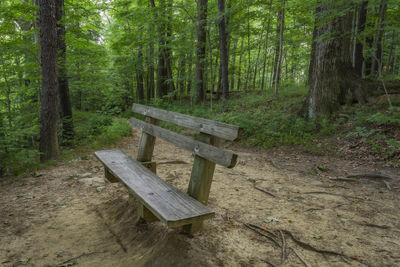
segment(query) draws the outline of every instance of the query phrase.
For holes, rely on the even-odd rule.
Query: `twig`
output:
[[[276,198],[277,196],[270,192],[266,190],[256,186],[254,186],[254,188],[267,194],[271,196]]]
[[[284,235],[282,231],[280,229],[279,232],[282,240],[282,244],[281,251],[282,251],[281,258],[281,264],[283,264],[285,260],[286,256],[285,258],[286,250],[286,243]]]
[[[261,231],[266,232],[273,236],[276,239],[278,239],[278,236],[276,234],[269,230],[253,224],[249,223],[246,224]]]
[[[310,208],[304,211],[306,212],[311,211],[322,210],[325,208]]]
[[[338,252],[329,250],[325,250],[316,248],[311,245],[300,240],[295,237],[290,231],[284,229],[280,231],[282,231],[290,236],[293,240],[294,241],[301,246],[306,249],[312,250],[319,253],[334,255],[342,256],[346,256],[345,254]]]
[[[262,261],[273,267],[276,267],[276,265],[272,264],[272,263],[265,259],[261,259],[261,261]]]
[[[89,256],[95,254],[103,253],[104,252],[100,252],[96,251],[98,252],[83,253],[78,256],[74,257],[62,262],[63,263],[61,263],[56,266],[63,266],[63,265],[68,263],[72,261],[74,261],[82,257]]]
[[[383,180],[383,182],[386,186],[389,191],[391,191],[391,188],[390,183],[385,180]]]
[[[159,165],[164,164],[188,164],[187,162],[180,160],[172,160],[174,161],[168,161],[160,162],[156,163]]]
[[[361,199],[357,197],[343,195],[339,194],[333,193],[322,191],[313,191],[311,192],[302,192],[302,194],[324,194],[338,196],[342,197],[348,200],[348,198],[350,198]]]
[[[380,174],[374,173],[363,173],[365,174],[361,174],[347,175],[346,178],[358,178],[375,179],[386,179],[391,180],[392,178],[388,176]]]
[[[271,158],[269,161],[269,162],[273,167],[279,170],[280,170],[282,169],[278,166],[276,164]]]
[[[306,267],[310,267],[308,264],[302,257],[295,249],[292,249],[292,250],[294,253]]]
[[[357,223],[363,226],[372,227],[383,229],[389,229],[392,227],[385,225],[381,225],[370,223]]]
[[[331,180],[343,181],[350,182],[358,182],[358,181],[357,179],[353,179],[344,177],[339,177],[335,178],[328,178]]]
[[[265,237],[273,242],[276,246],[281,247],[281,246],[278,241],[274,239],[274,238],[267,235],[255,229],[262,229],[262,231],[267,230],[254,225],[246,223],[243,224],[246,226],[246,227],[260,235]],[[273,236],[276,236],[274,233]],[[268,233],[270,232],[268,231],[267,231]]]

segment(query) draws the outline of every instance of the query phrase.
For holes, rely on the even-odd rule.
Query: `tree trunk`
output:
[[[225,106],[225,102],[229,97],[229,90],[228,67],[228,62],[227,39],[226,29],[225,10],[225,0],[218,0],[218,7],[220,20],[219,23],[219,33],[220,55],[221,68],[222,78],[222,91],[223,103],[223,107]]]
[[[373,43],[374,49],[371,70],[371,75],[375,75],[378,71],[379,75],[381,73],[382,57],[382,38],[384,31],[384,25],[383,25],[386,13],[388,0],[381,0],[379,12],[379,16],[376,35],[374,39],[374,45]]]
[[[57,31],[56,8],[55,1],[49,0],[40,0],[40,33],[42,72],[42,100],[41,107],[40,130],[40,142],[39,149],[41,153],[40,158],[43,163],[46,160],[58,158],[59,153],[57,129],[58,113],[58,72],[57,61],[58,57],[57,44]]]
[[[250,4],[248,0],[247,3],[247,38],[248,62],[246,79],[245,84],[245,91],[247,91],[250,78],[251,60],[251,54],[250,35]]]
[[[154,93],[155,86],[154,77],[154,47],[153,38],[151,38],[149,44],[149,48],[148,67],[147,73],[148,79],[147,90],[147,94],[146,99],[147,97],[147,102],[154,98],[155,94]],[[150,22],[149,32],[150,36],[154,36],[152,34],[154,30],[153,29],[152,25]],[[152,6],[151,1],[155,2],[152,0],[150,1],[150,8],[152,8]],[[156,21],[157,16],[154,16],[154,17]]]
[[[243,44],[244,42],[242,38],[241,43],[240,54],[239,58],[239,62],[238,77],[237,87],[237,91],[240,91],[241,85],[241,70],[242,62],[243,48]]]
[[[66,64],[66,57],[65,28],[65,24],[60,20],[65,16],[64,7],[64,0],[57,0],[56,3],[57,34],[58,59],[58,86],[60,101],[60,106],[61,112],[60,112],[62,124],[62,143],[65,145],[69,145],[73,139],[74,135],[74,129],[72,117],[72,110],[68,82]]]
[[[234,42],[234,44],[233,53],[232,52],[231,50],[231,55],[233,54],[233,62],[232,60],[231,71],[231,79],[230,90],[233,91],[234,91],[234,84],[235,78],[234,80],[235,71],[236,55],[237,46],[238,42],[238,40],[237,38]]]
[[[362,76],[362,67],[364,59],[363,58],[363,43],[361,39],[360,34],[364,31],[366,22],[368,1],[363,1],[360,6],[358,12],[357,30],[356,32],[357,36],[356,37],[355,58],[355,69],[358,75]]]
[[[363,100],[360,90],[362,86],[362,81],[356,74],[351,64],[351,56],[349,47],[350,39],[346,34],[351,30],[351,22],[352,18],[351,13],[348,13],[336,18],[320,27],[315,29],[313,39],[318,41],[314,41],[314,53],[312,53],[312,57],[313,66],[309,66],[312,73],[308,76],[311,77],[309,83],[310,89],[302,111],[305,116],[310,118],[322,115],[329,115],[338,110],[339,106],[348,100],[352,101],[355,96],[361,103]],[[316,25],[321,25],[320,20],[325,12],[332,11],[332,6],[323,3],[316,11]],[[329,39],[318,40],[319,37],[328,34],[332,37]]]
[[[143,58],[142,45],[140,44],[139,43],[137,55],[136,73],[137,77],[136,76],[137,88],[137,93],[140,104],[144,102],[144,93],[143,74]],[[141,41],[141,36],[139,35],[138,39],[140,43]],[[138,30],[141,31],[141,29]]]
[[[263,64],[262,71],[262,75],[261,80],[262,78],[261,85],[261,90],[264,91],[265,77],[266,67],[267,61],[267,57],[269,38],[270,28],[271,20],[271,16],[269,16],[268,19],[267,28],[264,51],[265,51],[264,54]],[[272,0],[271,0],[269,4],[269,8],[271,8],[272,4]]]
[[[167,79],[168,87],[168,93],[173,93],[173,97],[175,101],[176,99],[176,95],[174,82],[173,78],[172,61],[172,53],[170,45],[170,42],[172,35],[171,21],[172,15],[172,0],[168,0],[167,14],[166,33],[165,52],[166,50],[165,57],[165,61],[167,72],[168,81]]]
[[[155,12],[155,18],[158,22],[158,36],[159,40],[158,53],[157,76],[157,96],[160,98],[168,94],[168,83],[167,85],[168,73],[167,66],[165,61],[166,55],[165,27],[166,28],[164,19]],[[159,13],[165,14],[165,0],[160,0],[160,6],[161,12]],[[149,0],[151,5],[154,10],[155,4],[154,0]]]
[[[278,94],[278,87],[281,77],[282,52],[283,46],[283,37],[284,23],[285,11],[284,6],[285,2],[286,1],[282,0],[281,4],[282,6],[279,12],[278,11],[277,35],[277,37],[279,33],[279,38],[277,38],[276,48],[275,55],[274,71],[273,78],[274,93],[276,97]]]
[[[196,61],[195,82],[195,86],[196,102],[198,103],[203,101],[205,96],[204,91],[204,86],[205,82],[204,77],[204,73],[206,54],[206,34],[207,6],[208,0],[198,0],[197,3],[198,22],[197,31]]]

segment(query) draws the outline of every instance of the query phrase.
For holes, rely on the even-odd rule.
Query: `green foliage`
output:
[[[74,112],[74,121],[76,133],[75,141],[80,144],[87,144],[92,143],[92,145],[97,146],[101,144],[109,144],[118,140],[122,136],[126,136],[130,135],[130,126],[125,120],[121,119],[115,119],[111,116],[100,113],[82,112]]]

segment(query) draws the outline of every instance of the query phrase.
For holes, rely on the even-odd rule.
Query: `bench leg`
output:
[[[140,202],[138,210],[139,212],[139,216],[143,219],[148,223],[155,222],[159,220],[151,211],[142,204]]]
[[[104,167],[104,171],[105,177],[109,182],[114,183],[119,182],[119,181],[109,170],[105,165]]]
[[[189,184],[188,190],[188,194],[203,204],[207,206],[212,181],[215,168],[215,163],[212,162],[196,155],[194,161]],[[199,140],[206,143],[216,146],[218,145],[218,140],[216,137],[202,133],[196,138]],[[200,231],[202,227],[203,222],[202,221],[198,222],[183,226],[183,231],[190,233],[194,233]]]

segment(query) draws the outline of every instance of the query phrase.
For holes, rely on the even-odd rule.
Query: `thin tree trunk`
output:
[[[223,110],[225,106],[225,102],[229,97],[229,90],[228,67],[228,61],[227,40],[225,12],[225,0],[218,0],[218,7],[220,20],[219,23],[219,33],[220,55],[221,68],[222,78],[222,90],[223,106]]]
[[[205,96],[204,89],[205,82],[204,78],[204,74],[206,53],[206,34],[207,6],[208,0],[198,0],[197,3],[198,22],[197,31],[197,37],[196,60],[195,83],[196,102],[198,103],[203,101]]]
[[[137,87],[137,93],[140,104],[144,102],[144,93],[143,74],[143,58],[142,45],[140,44],[139,43],[137,55],[136,73],[137,75],[136,79]],[[141,41],[141,35],[139,35],[138,40],[140,43]],[[141,29],[138,30],[141,31]]]
[[[356,34],[357,34],[356,38],[355,57],[355,62],[354,66],[356,70],[357,73],[361,76],[362,76],[362,67],[364,59],[363,56],[363,43],[360,36],[363,31],[364,31],[366,22],[368,1],[363,1],[360,6],[358,11],[357,28]]]
[[[250,5],[249,0],[247,2],[247,36],[248,54],[248,65],[246,78],[245,85],[245,91],[249,90],[248,89],[248,83],[250,78],[251,60],[251,54],[250,35]]]
[[[73,139],[74,135],[74,127],[72,117],[72,111],[69,88],[68,83],[66,62],[65,24],[60,20],[65,16],[64,7],[64,0],[57,0],[56,3],[57,34],[58,60],[58,83],[59,89],[61,115],[62,127],[62,136],[63,144],[67,145],[70,144]]]
[[[39,149],[41,154],[40,158],[43,163],[46,160],[58,158],[59,153],[57,129],[58,115],[58,98],[59,94],[58,85],[58,72],[57,61],[58,57],[57,44],[57,30],[56,9],[56,5],[55,1],[49,0],[40,0],[40,25],[41,39],[40,37],[41,49],[42,75],[42,96],[40,126],[40,142]]]
[[[273,82],[274,88],[274,93],[276,97],[278,94],[278,88],[281,76],[281,67],[282,59],[283,39],[284,23],[285,11],[284,6],[286,1],[282,0],[281,3],[282,7],[280,11],[279,10],[278,18],[279,20],[277,30],[277,35],[279,32],[279,38],[277,44],[276,57],[274,73],[274,78]]]
[[[244,42],[242,38],[241,40],[241,44],[239,60],[238,78],[237,87],[237,91],[240,91],[241,85],[241,70],[242,62],[243,48],[243,44]]]
[[[373,43],[374,50],[373,54],[371,70],[371,74],[375,76],[376,72],[381,73],[381,70],[379,66],[381,65],[382,61],[382,38],[384,31],[384,27],[383,25],[385,18],[387,8],[387,4],[388,0],[381,0],[379,12],[379,16],[377,30],[376,35],[374,39],[374,45]]]
[[[237,38],[234,42],[234,44],[233,53],[232,52],[231,50],[231,54],[233,54],[233,62],[232,61],[231,70],[231,81],[230,90],[233,91],[234,91],[234,86],[235,78],[234,80],[235,71],[236,55],[237,46],[238,42],[238,40]]]
[[[262,73],[261,90],[264,91],[265,79],[266,65],[267,61],[267,57],[269,38],[270,28],[271,20],[271,16],[269,16],[268,19],[267,28],[264,51],[265,51],[264,53],[263,68]],[[269,8],[271,8],[272,4],[272,0],[271,0],[269,4]]]

